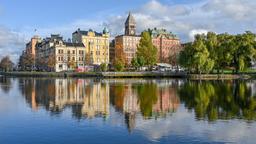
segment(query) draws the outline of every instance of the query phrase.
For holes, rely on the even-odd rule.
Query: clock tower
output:
[[[135,19],[129,11],[129,13],[128,17],[125,23],[125,35],[133,36],[136,35],[136,24]]]

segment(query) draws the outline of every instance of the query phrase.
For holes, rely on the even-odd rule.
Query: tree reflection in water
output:
[[[1,76],[0,77],[0,87],[3,92],[7,94],[7,92],[8,94],[10,90],[12,85],[12,79],[10,78],[5,77]]]
[[[157,89],[157,85],[154,83],[145,83],[147,84],[142,84],[134,86],[134,87],[137,91],[139,99],[140,107],[141,112],[144,117],[146,118],[150,118],[152,116],[153,110],[153,105],[156,104],[158,99],[157,94],[158,90]]]
[[[248,120],[256,120],[256,99],[255,95],[252,91],[252,87],[248,86],[248,82],[244,81],[224,81],[226,82],[220,81],[189,81],[179,88],[179,95],[181,100],[185,105],[188,109],[195,111],[196,118],[201,119],[206,119],[210,121],[214,121],[220,119],[229,119],[236,118]]]

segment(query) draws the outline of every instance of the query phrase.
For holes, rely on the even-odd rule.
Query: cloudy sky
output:
[[[209,31],[214,31],[218,33],[228,32],[234,34],[243,32],[247,30],[256,32],[256,1],[252,0],[128,0],[93,0],[74,0],[70,1],[54,0],[45,0],[41,2],[35,2],[35,0],[2,0],[0,3],[0,58],[4,55],[10,55],[14,61],[16,60],[25,46],[25,43],[29,41],[30,37],[36,34],[42,37],[48,36],[52,33],[59,33],[66,38],[70,38],[72,33],[78,28],[85,30],[91,28],[101,32],[105,25],[110,29],[112,37],[118,34],[122,34],[125,20],[129,11],[133,13],[137,22],[138,32],[148,28],[164,28],[178,35],[183,42],[192,40],[193,35],[197,33],[203,33]]]

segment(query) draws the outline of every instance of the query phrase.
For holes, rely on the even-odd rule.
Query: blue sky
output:
[[[70,1],[56,0],[45,0],[41,1],[29,0],[2,0],[0,3],[0,57],[7,54],[16,59],[24,48],[27,41],[35,34],[45,37],[53,33],[58,33],[67,38],[71,37],[71,33],[78,28],[86,30],[91,28],[100,31],[106,26],[110,29],[112,37],[123,33],[125,20],[129,11],[133,13],[137,22],[137,31],[138,33],[145,29],[157,27],[166,29],[178,35],[182,42],[193,41],[193,36],[198,33],[204,33],[210,31],[221,33],[228,32],[234,34],[243,32],[247,30],[256,32],[256,1],[250,0],[95,0],[91,1],[87,0],[74,0]],[[33,32],[35,28],[38,32]]]
[[[32,27],[41,27],[61,25],[67,23],[69,23],[78,19],[94,19],[96,16],[99,20],[101,14],[102,18],[103,20],[105,16],[125,13],[131,10],[131,11],[137,8],[150,1],[146,0],[92,0],[94,1],[88,0],[74,0],[70,1],[56,0],[45,0],[41,2],[38,2],[34,0],[12,0],[12,2],[7,0],[2,1],[4,2],[0,2],[0,18],[1,16],[0,25],[6,25],[12,29],[19,30],[23,27],[31,26]],[[163,4],[184,4],[196,2],[200,0],[158,0]]]

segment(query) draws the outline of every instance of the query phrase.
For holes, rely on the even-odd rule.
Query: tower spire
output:
[[[129,10],[129,14],[126,20],[125,25],[125,35],[136,35],[136,23],[135,19]]]

